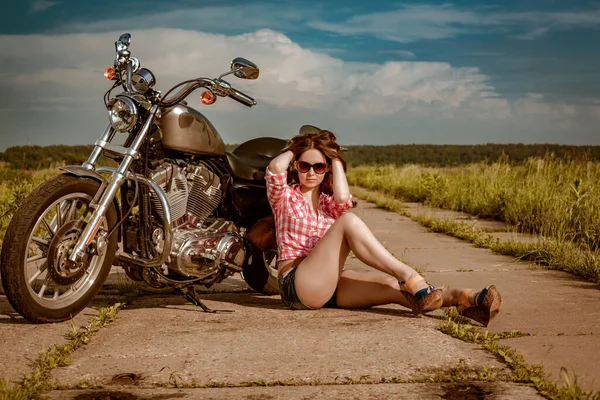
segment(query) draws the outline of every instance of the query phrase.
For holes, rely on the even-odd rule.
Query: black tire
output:
[[[263,251],[259,249],[255,249],[248,258],[246,264],[244,265],[242,274],[246,283],[254,290],[265,295],[279,295],[279,287],[277,277],[276,263],[277,261],[277,252],[274,250],[267,250]]]
[[[12,307],[25,318],[34,323],[50,323],[68,320],[85,308],[102,286],[110,270],[118,244],[118,238],[116,232],[109,239],[103,255],[95,255],[91,257],[88,266],[78,279],[72,283],[58,284],[50,275],[47,261],[34,269],[36,277],[27,278],[29,267],[24,256],[32,253],[32,243],[39,247],[41,254],[29,258],[43,259],[51,247],[52,239],[61,227],[78,218],[79,205],[84,206],[93,198],[100,186],[98,182],[90,179],[66,175],[58,175],[42,183],[27,196],[16,211],[8,227],[0,256],[0,272],[5,293]],[[68,205],[72,201],[69,209],[73,211],[74,218],[69,221],[70,211],[62,222],[56,222],[55,234],[45,233],[46,243],[39,245],[39,227],[44,225],[40,218],[51,212],[56,204]],[[117,212],[113,203],[107,211],[101,229],[110,229],[117,223]],[[46,276],[42,288],[47,283],[53,297],[43,297],[47,289],[43,288],[37,293],[33,285],[38,283],[37,277],[44,273],[44,263]],[[62,206],[56,205],[56,215]],[[44,254],[42,247],[47,247]]]

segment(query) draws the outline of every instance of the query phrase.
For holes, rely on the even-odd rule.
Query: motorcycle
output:
[[[60,174],[40,184],[20,205],[8,227],[0,256],[2,284],[9,302],[20,315],[35,323],[50,323],[70,319],[88,305],[104,283],[113,265],[122,267],[128,277],[156,288],[171,287],[206,312],[215,312],[203,304],[193,285],[211,286],[238,272],[253,290],[269,295],[278,293],[276,248],[255,245],[248,238],[248,232],[272,213],[266,195],[264,175],[266,166],[286,145],[283,139],[263,137],[246,141],[229,153],[219,133],[204,115],[187,105],[184,99],[195,90],[202,88],[201,103],[211,105],[220,97],[228,97],[248,107],[258,104],[253,98],[233,87],[223,77],[229,75],[244,79],[256,79],[259,75],[259,67],[244,58],[234,58],[229,71],[214,79],[202,78],[187,80],[176,85],[163,95],[152,87],[157,83],[154,74],[130,54],[131,34],[125,33],[116,41],[114,63],[103,73],[113,84],[104,97],[110,122],[87,160],[80,166],[63,166]],[[116,167],[98,165],[102,156],[114,160]],[[110,96],[115,88],[123,89],[120,94]]]

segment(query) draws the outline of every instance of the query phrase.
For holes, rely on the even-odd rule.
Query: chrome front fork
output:
[[[94,148],[87,161],[82,164],[83,167],[89,170],[94,170],[96,164],[98,160],[102,153],[103,148],[97,142]],[[100,141],[105,142],[111,142],[115,135],[115,131],[109,123],[103,134]]]
[[[97,204],[94,208],[89,221],[83,231],[78,241],[68,259],[75,263],[80,262],[85,254],[85,250],[92,242],[105,218],[106,211],[111,204],[118,191],[125,181],[127,174],[132,163],[139,155],[139,150],[151,127],[158,109],[158,105],[153,105],[150,110],[150,115],[144,124],[132,145],[128,148],[111,144],[110,141],[114,136],[115,132],[111,127],[108,127],[100,140],[96,141],[96,146],[89,158],[83,165],[86,169],[94,169],[95,164],[104,149],[123,155],[124,157],[118,168],[114,171],[106,188],[102,194]]]

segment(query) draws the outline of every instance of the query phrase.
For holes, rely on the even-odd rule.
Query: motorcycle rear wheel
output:
[[[276,250],[265,250],[255,249],[248,259],[243,268],[242,274],[245,281],[250,287],[256,291],[265,295],[275,295],[279,294],[279,288],[277,276],[277,254]]]
[[[68,320],[85,308],[102,286],[110,270],[117,249],[118,239],[116,234],[109,238],[103,251],[95,255],[89,254],[88,260],[72,269],[65,267],[65,261],[80,235],[91,214],[89,204],[100,187],[99,183],[94,180],[66,175],[58,175],[42,183],[29,194],[18,208],[8,227],[0,256],[2,284],[8,300],[16,311],[31,322],[38,323],[50,323]],[[117,213],[114,204],[111,204],[100,227],[99,234],[106,232],[117,223]]]

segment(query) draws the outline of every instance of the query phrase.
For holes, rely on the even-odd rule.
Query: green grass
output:
[[[61,345],[55,345],[40,354],[36,362],[35,368],[33,372],[22,379],[20,383],[12,385],[4,379],[0,379],[0,400],[25,399],[39,398],[42,392],[53,389],[55,385],[50,381],[51,375],[51,371],[56,368],[66,366],[70,364],[70,356],[76,350],[89,342],[94,335],[102,328],[115,320],[118,312],[122,305],[120,302],[113,305],[100,309],[98,315],[91,318],[87,326],[79,329],[72,325],[71,330],[68,335],[68,343]]]
[[[501,240],[464,222],[459,222],[453,219],[444,219],[423,215],[412,214],[404,208],[402,201],[390,197],[383,194],[370,192],[360,188],[353,187],[352,191],[358,197],[375,203],[378,207],[399,213],[420,223],[434,232],[447,234],[470,242],[479,247],[490,249],[496,253],[515,257],[519,259],[545,265],[547,268],[565,271],[580,276],[589,281],[600,283],[600,250],[591,251],[582,249],[579,245],[565,239],[549,238],[540,237],[539,241],[535,243],[525,243],[513,240]]]
[[[431,206],[467,212],[482,218],[490,218],[506,222],[516,228],[519,232],[539,234],[546,237],[575,243],[587,250],[600,250],[600,184],[600,162],[571,161],[548,156],[543,158],[531,158],[519,165],[511,165],[506,159],[491,164],[477,163],[462,167],[444,168],[429,168],[416,165],[397,166],[360,166],[349,169],[348,178],[350,184],[381,192],[401,200],[422,202]]]
[[[0,166],[0,247],[1,245],[7,228],[11,218],[22,200],[38,185],[42,182],[59,173],[58,167],[42,170],[32,172],[2,168]]]

